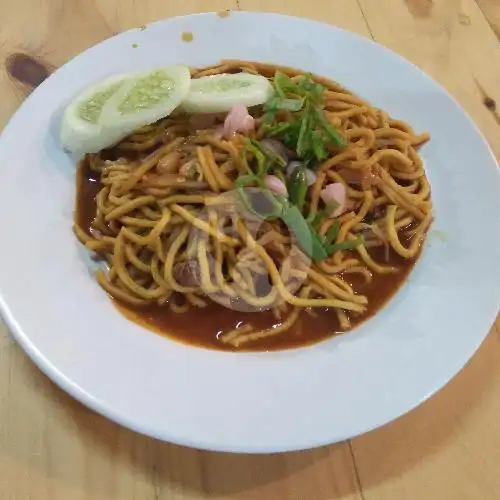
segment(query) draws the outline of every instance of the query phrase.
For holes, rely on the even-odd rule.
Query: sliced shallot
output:
[[[333,183],[327,185],[324,189],[320,191],[320,196],[326,205],[333,205],[334,207],[333,211],[330,213],[330,217],[333,218],[338,217],[344,213],[346,209],[347,201],[347,195],[345,186],[341,183]]]
[[[308,187],[312,186],[316,181],[317,177],[314,171],[311,170],[306,168],[305,171],[306,178],[306,182]],[[287,176],[290,177],[297,168],[303,164],[299,161],[292,161],[287,165],[286,170]]]
[[[275,193],[285,196],[289,195],[288,194],[286,186],[282,180],[278,177],[273,175],[267,175],[264,179],[264,183],[269,190]]]
[[[276,139],[270,138],[265,138],[260,141],[261,146],[267,149],[271,152],[283,159],[286,164],[294,156],[294,152],[287,148],[283,143]]]
[[[230,139],[236,132],[247,133],[255,129],[255,120],[248,112],[246,106],[239,104],[233,105],[224,122],[223,134],[225,138]]]

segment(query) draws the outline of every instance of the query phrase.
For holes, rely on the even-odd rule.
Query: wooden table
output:
[[[344,443],[313,451],[265,456],[238,456],[198,451],[155,441],[130,432],[87,410],[56,387],[31,364],[0,323],[0,500],[112,500],[192,500],[200,498],[326,500],[338,499],[393,500],[493,500],[500,497],[500,330],[498,323],[471,362],[447,387],[416,410],[388,426]],[[5,124],[30,89],[8,74],[8,70],[32,84],[44,76],[37,67],[22,71],[11,54],[25,53],[43,62],[47,68],[58,67],[74,55],[114,33],[160,18],[191,12],[230,9],[269,10],[323,20],[374,39],[395,50],[424,69],[453,94],[475,120],[500,159],[500,121],[491,103],[485,107],[485,94],[500,102],[500,0],[94,0],[3,0],[0,22],[0,56],[7,61],[0,73],[0,118]]]

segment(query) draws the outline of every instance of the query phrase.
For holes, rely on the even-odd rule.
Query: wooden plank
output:
[[[332,492],[347,499],[360,499],[349,448],[343,445],[303,453],[269,456],[233,456],[193,450],[157,442],[130,432],[89,411],[63,393],[38,372],[8,335],[5,326],[0,323],[0,419],[2,423],[0,435],[0,483],[2,487],[2,498],[68,500],[89,498],[96,499],[148,499],[189,500],[201,498],[324,498]],[[119,10],[116,2],[75,3],[69,8],[63,6],[56,23],[55,14],[60,4],[54,0],[43,5],[27,5],[29,0],[21,0],[22,9],[43,8],[30,14],[40,16],[39,29],[30,32],[28,17],[18,16],[15,10],[10,12],[9,24],[17,27],[6,35],[6,42],[1,50],[4,57],[18,51],[27,54],[49,70],[64,63],[69,57],[115,32],[145,23],[158,18],[201,10],[207,6],[206,2],[147,2],[121,1]],[[0,116],[5,122],[29,90],[29,85],[23,85],[4,74],[0,84],[7,106],[0,110]],[[223,0],[210,2],[209,10],[220,10],[235,6]],[[355,9],[342,19],[349,21]],[[55,23],[61,29],[50,29]]]
[[[500,341],[499,335],[491,335],[470,363],[449,385],[420,407],[396,421],[378,430],[352,440],[360,480],[366,500],[384,500],[391,499],[420,500],[424,498],[444,500],[495,500],[500,498],[500,483],[496,472],[500,457],[500,437],[498,416],[500,411]]]
[[[64,394],[39,373],[8,335],[5,325],[0,322],[0,498],[10,500],[157,499],[161,498],[189,500],[210,495],[201,486],[202,464],[207,461],[199,452],[156,442],[128,431],[87,410]],[[2,14],[1,28],[0,60],[4,60],[13,54],[26,53],[50,69],[58,66],[77,53],[122,29],[152,21],[160,17],[204,10],[207,3],[200,0],[171,1],[143,0],[140,5],[133,2],[89,2],[77,0],[68,3],[57,0],[18,0]],[[3,97],[0,103],[0,122],[3,126],[28,92],[30,87],[13,80],[5,70],[0,72],[0,89]],[[211,0],[210,7],[215,10],[237,7],[235,1]]]
[[[362,492],[357,481],[356,471],[352,459],[349,443],[343,443],[325,448],[320,451],[304,452],[296,454],[283,454],[283,459],[288,469],[294,468],[293,464],[297,462],[303,462],[309,454],[315,454],[320,453],[323,458],[320,466],[315,465],[314,470],[310,468],[296,472],[291,478],[288,487],[292,487],[289,494],[291,498],[304,499],[340,498],[346,499],[357,498],[362,498]],[[253,11],[274,12],[320,20],[357,33],[367,37],[371,36],[362,13],[355,1],[349,0],[335,0],[328,2],[306,2],[299,0],[239,0],[241,10]],[[279,486],[258,498],[287,498]]]
[[[394,423],[353,441],[353,450],[357,460],[357,472],[353,466],[350,446],[342,444],[307,452],[269,456],[235,456],[192,450],[150,440],[120,427],[80,406],[41,375],[10,338],[0,321],[0,498],[10,500],[119,500],[272,499],[415,500],[426,498],[445,500],[500,499],[500,487],[495,468],[499,461],[500,362],[498,344],[500,336],[490,336],[473,361],[452,383],[423,406]],[[499,52],[494,35],[473,0],[362,0],[363,14],[354,0],[309,1],[287,0],[239,0],[242,9],[276,11],[323,20],[369,37],[365,16],[377,40],[401,53],[423,67],[454,94],[475,119],[499,155],[500,145],[496,119],[482,104],[484,98],[474,79],[492,99],[499,99]],[[236,0],[105,0],[64,2],[60,0],[18,0],[5,9],[1,20],[0,53],[2,60],[15,52],[26,52],[49,68],[60,65],[74,54],[118,31],[163,17],[197,11],[236,8]],[[26,86],[12,81],[4,70],[0,72],[0,124],[4,124],[26,95]],[[478,0],[492,27],[498,25],[496,0]],[[357,474],[364,490],[361,495]]]
[[[472,0],[435,0],[427,5],[427,0],[360,0],[360,4],[376,41],[396,51],[416,64],[442,84],[460,103],[478,125],[500,159],[500,121],[483,104],[484,97],[481,88],[494,100],[500,102],[500,52],[497,40],[477,4]],[[423,4],[431,7],[422,8]]]
[[[38,372],[16,345],[11,345],[9,350],[0,349],[0,422],[0,476],[1,498],[20,500],[29,499],[44,500],[117,499],[193,500],[203,498],[226,498],[246,500],[277,498],[283,499],[328,498],[334,495],[347,500],[361,500],[348,447],[342,445],[299,453],[261,456],[223,454],[199,451],[159,442],[137,435],[91,412],[65,394]]]
[[[237,10],[237,0],[189,0],[183,1],[177,0],[171,1],[149,0],[145,2],[134,0],[111,1],[107,0],[96,0],[95,2],[98,7],[100,13],[107,23],[112,24],[116,31],[121,31],[145,24],[154,20],[158,20],[170,17],[202,12],[209,12],[213,11],[218,12],[228,9]]]
[[[496,0],[476,0],[477,3],[483,14],[487,20],[498,39],[500,42],[500,3]]]
[[[494,464],[500,461],[498,415],[500,408],[500,367],[499,335],[491,334],[476,356],[457,378],[425,404],[388,426],[353,440],[353,448],[360,480],[366,500],[439,498],[440,500],[491,499],[500,498],[500,486],[496,478]],[[424,69],[456,97],[480,127],[500,158],[500,138],[497,119],[483,103],[485,93],[496,100],[500,97],[500,53],[497,40],[477,5],[471,0],[409,0],[402,2],[395,0],[359,0],[375,40],[395,50]]]
[[[50,69],[59,67],[72,57],[115,33],[167,17],[209,10],[219,11],[237,8],[236,0],[171,0],[167,1],[149,0],[138,2],[134,0],[99,0],[92,2],[85,0],[73,0],[69,2],[58,0],[49,0],[42,2],[35,0],[20,0],[2,14],[2,26],[0,52],[2,60],[14,54],[25,53]],[[4,97],[0,102],[0,120],[4,122],[10,117],[25,96],[26,88],[16,83],[12,85],[11,80],[6,72],[0,72],[0,88]],[[35,17],[38,22],[32,22]]]
[[[331,0],[327,2],[318,0],[307,1],[295,0],[239,0],[239,5],[242,10],[270,12],[277,12],[294,16],[303,17],[323,21],[368,37],[370,36],[367,26],[356,0]]]

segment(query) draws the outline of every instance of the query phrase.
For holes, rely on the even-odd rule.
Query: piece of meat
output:
[[[172,272],[173,276],[177,283],[182,286],[189,287],[199,287],[201,284],[201,275],[200,268],[199,264],[197,260],[192,259],[190,260],[176,263],[173,268]]]
[[[341,168],[338,173],[348,184],[353,185],[360,185],[364,189],[368,189],[372,186],[377,184],[379,178],[376,172],[374,172],[372,168],[353,169],[345,168]]]
[[[189,118],[189,122],[195,129],[199,130],[208,129],[212,127],[216,124],[217,118],[217,113],[203,113],[193,115]]]

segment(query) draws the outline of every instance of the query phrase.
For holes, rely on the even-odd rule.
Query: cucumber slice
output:
[[[241,104],[249,107],[263,104],[271,98],[273,94],[273,88],[270,82],[264,76],[245,73],[239,73],[237,74],[222,74],[203,77],[191,80],[191,84],[189,92],[183,102],[182,107],[186,112],[197,113],[204,113],[225,112],[229,111],[234,104]]]
[[[124,136],[143,126],[153,123],[169,114],[177,108],[189,91],[190,83],[190,72],[188,66],[173,65],[136,74],[122,86],[118,90],[111,98],[106,101],[99,119],[99,124],[106,130],[119,132]]]
[[[80,94],[65,110],[61,127],[61,141],[65,149],[75,153],[87,153],[96,152],[116,142],[119,138],[110,131],[103,131],[103,127],[99,123],[102,110],[107,101],[115,94],[130,77],[130,75],[120,74],[107,78],[98,84],[92,86]]]

